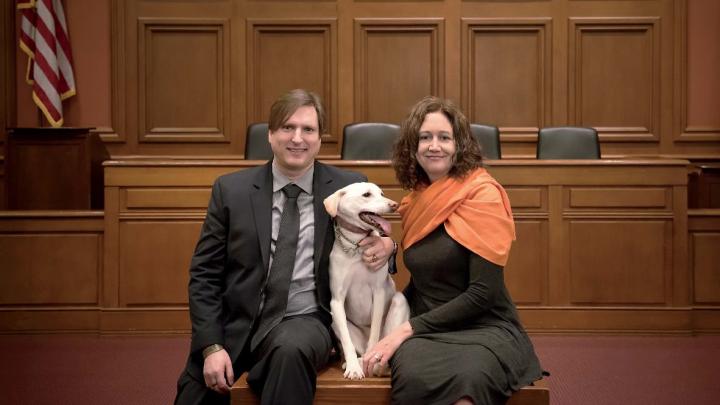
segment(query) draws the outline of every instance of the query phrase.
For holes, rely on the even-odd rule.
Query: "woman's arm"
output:
[[[459,295],[441,306],[413,318],[409,321],[415,334],[419,334],[463,329],[470,322],[477,318],[485,311],[493,306],[496,295],[503,288],[503,268],[471,252],[469,260],[469,287]]]
[[[365,376],[371,376],[375,364],[379,364],[384,367],[402,343],[410,337],[419,334],[463,329],[470,322],[492,307],[496,294],[503,286],[503,268],[475,254],[471,254],[469,262],[470,282],[468,289],[453,299],[436,308],[405,322],[382,339],[374,346],[368,349],[363,357],[363,367]],[[412,293],[412,289],[418,287],[409,285],[405,293]]]

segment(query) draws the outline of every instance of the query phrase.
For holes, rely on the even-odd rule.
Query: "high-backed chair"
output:
[[[391,157],[393,144],[400,134],[400,129],[399,125],[387,123],[353,123],[346,125],[343,129],[343,144],[341,154],[342,160],[389,160]]]
[[[499,129],[495,126],[479,124],[471,124],[470,127],[473,135],[481,145],[483,154],[483,158],[492,159],[501,159],[501,149]]]
[[[574,127],[550,127],[540,129],[538,136],[537,151],[537,159],[600,159],[601,156],[599,140],[597,132],[594,128]]]
[[[245,159],[250,160],[268,160],[272,158],[273,154],[268,139],[268,123],[253,123],[248,126],[247,131],[246,138]]]

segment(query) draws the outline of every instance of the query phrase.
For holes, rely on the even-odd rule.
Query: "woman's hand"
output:
[[[362,251],[362,259],[366,266],[372,271],[377,271],[385,265],[387,264],[388,260],[394,249],[394,241],[389,237],[383,237],[370,235],[362,239],[358,244]]]
[[[371,376],[375,365],[379,364],[382,369],[388,364],[389,360],[394,354],[401,344],[413,334],[412,328],[407,320],[382,339],[374,346],[368,349],[363,356],[362,361],[363,372],[366,377]]]

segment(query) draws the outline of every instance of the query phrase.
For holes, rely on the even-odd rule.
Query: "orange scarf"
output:
[[[515,236],[515,230],[511,208],[507,194],[500,184],[481,167],[472,172],[464,179],[459,180],[448,177],[437,180],[424,189],[414,191],[402,199],[398,212],[401,214],[404,233],[402,244],[404,249],[407,249],[430,233],[443,223],[449,235],[455,240],[470,250],[488,260],[501,266],[507,263],[510,248]]]

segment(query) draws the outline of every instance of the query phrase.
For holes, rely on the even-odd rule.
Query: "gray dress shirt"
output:
[[[309,169],[304,175],[292,182],[303,190],[298,197],[298,207],[300,215],[299,222],[299,235],[295,262],[289,292],[287,307],[285,317],[289,316],[314,312],[319,308],[315,291],[316,290],[314,270],[314,212],[312,186],[313,182],[314,166]],[[274,256],[283,208],[286,198],[281,189],[291,181],[277,168],[274,160],[272,164],[273,182],[272,212],[271,256],[269,266],[271,267]]]

